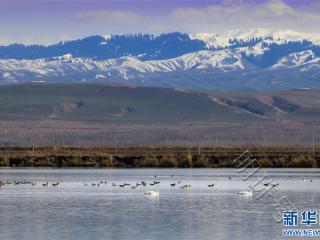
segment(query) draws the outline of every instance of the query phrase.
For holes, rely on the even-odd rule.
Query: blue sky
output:
[[[196,33],[197,32],[220,32],[232,29],[242,29],[259,27],[270,28],[288,28],[299,31],[317,32],[320,25],[320,0],[210,0],[87,0],[0,0],[0,44],[7,44],[15,42],[31,44],[36,43],[48,44],[54,42],[83,37],[94,34],[125,33],[157,33],[177,31]]]

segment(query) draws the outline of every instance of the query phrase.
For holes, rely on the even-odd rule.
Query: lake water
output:
[[[33,181],[37,185],[25,184],[14,184],[3,186],[0,191],[0,239],[38,240],[85,239],[95,240],[100,239],[156,240],[179,239],[282,239],[282,225],[273,218],[280,217],[279,212],[275,206],[275,202],[285,197],[298,209],[319,209],[320,195],[320,171],[303,169],[260,170],[247,180],[243,179],[244,174],[234,169],[80,169],[0,169],[0,181]],[[263,192],[260,185],[253,183],[261,180],[265,176],[261,183],[270,181],[277,182],[279,186],[270,190],[268,198],[259,197]],[[157,185],[137,188],[112,186],[112,182],[116,184],[129,183],[133,185],[137,182],[145,181],[149,183],[155,180],[162,182]],[[259,192],[254,192],[252,197],[241,196],[237,192],[248,190],[251,183],[257,191],[259,186]],[[147,196],[143,193],[148,190],[159,191],[160,196]],[[53,187],[50,183],[60,181],[60,187]],[[192,188],[184,189],[179,188],[186,184],[190,184]],[[99,186],[91,186],[101,181],[106,182]],[[41,186],[49,180],[49,187]],[[173,187],[169,184],[182,182]],[[207,186],[212,183],[216,185],[212,188]]]

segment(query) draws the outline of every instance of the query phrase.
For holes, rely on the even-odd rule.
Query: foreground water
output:
[[[244,174],[232,169],[215,170],[211,169],[142,169],[135,170],[123,169],[20,169],[0,169],[0,181],[33,181],[37,185],[25,184],[3,186],[0,191],[0,239],[58,240],[63,239],[127,239],[131,240],[152,239],[282,239],[282,225],[273,218],[279,217],[279,213],[274,202],[285,197],[298,209],[317,209],[320,198],[320,171],[301,169],[261,170],[245,181]],[[260,193],[254,192],[253,197],[240,196],[237,192],[249,189],[248,185],[260,180],[264,183],[270,180],[280,184],[271,190],[268,198],[257,198]],[[149,183],[155,180],[161,183],[157,185],[144,187],[140,186],[133,190],[130,186],[119,188],[118,184],[127,183],[133,185],[137,182],[145,181]],[[147,190],[159,191],[159,196],[147,196],[143,193]],[[180,189],[184,184],[190,184],[192,188]],[[61,182],[59,187],[52,187],[53,182]],[[91,184],[107,181],[98,187]],[[41,186],[49,180],[49,187]],[[174,188],[171,183],[178,183]],[[210,188],[209,184],[216,185]]]

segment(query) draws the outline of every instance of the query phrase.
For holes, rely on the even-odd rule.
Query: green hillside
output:
[[[256,114],[258,116],[275,120],[307,121],[320,121],[320,90],[307,90],[295,90],[282,92],[262,93],[212,93],[212,95],[228,106]]]
[[[208,95],[173,89],[141,87],[137,88],[124,86],[111,86],[95,84],[50,84],[34,83],[32,84],[10,85],[0,87],[0,118],[5,119],[19,120],[25,118],[42,118],[68,120],[95,121],[103,120],[140,121],[156,122],[161,121],[254,121],[260,120],[255,116],[244,111],[221,104],[215,101]]]
[[[303,90],[269,93],[225,93],[219,92],[208,94],[167,88],[115,86],[98,84],[55,84],[34,83],[28,84],[0,86],[0,118],[4,120],[42,119],[63,120],[94,121],[139,121],[152,123],[163,122],[236,122],[240,123],[269,121],[290,120],[307,121],[320,119],[319,90]]]

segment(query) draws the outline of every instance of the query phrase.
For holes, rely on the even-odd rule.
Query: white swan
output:
[[[242,191],[238,192],[239,195],[246,196],[252,196],[253,192],[252,193],[252,188],[250,188],[250,191]]]
[[[147,191],[143,194],[150,196],[159,196],[160,193],[155,191]]]

